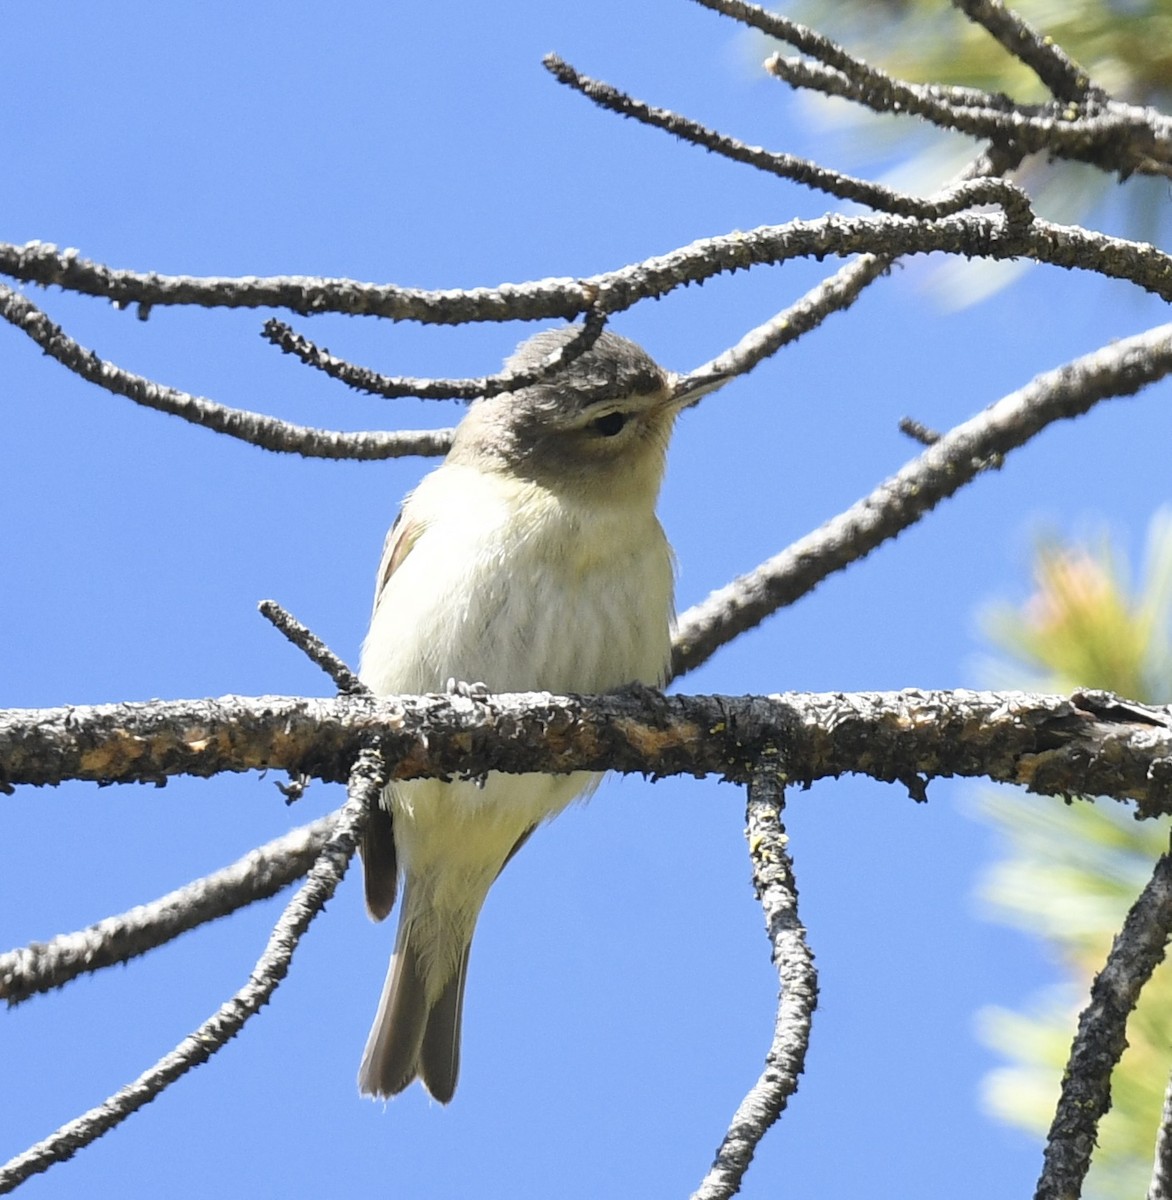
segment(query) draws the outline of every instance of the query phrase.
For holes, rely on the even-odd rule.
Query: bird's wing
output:
[[[408,508],[404,505],[389,530],[384,545],[382,557],[377,575],[373,608],[377,609],[386,587],[393,574],[404,562],[426,528],[426,523],[407,516]]]
[[[365,899],[369,915],[376,920],[383,920],[393,908],[397,890],[397,855],[390,812],[379,800],[370,812],[361,850],[364,869]],[[423,532],[426,523],[406,517],[407,505],[400,511],[387,534],[376,581],[374,607],[376,611],[391,576],[405,560]]]

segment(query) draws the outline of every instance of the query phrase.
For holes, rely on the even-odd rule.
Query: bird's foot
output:
[[[445,690],[447,694],[457,696],[474,701],[485,701],[492,693],[488,686],[482,682],[476,682],[470,683],[458,680],[454,678],[448,678]]]
[[[483,702],[491,695],[491,691],[485,683],[481,682],[468,683],[454,678],[448,678],[445,690],[448,695],[459,697],[474,703]],[[466,780],[473,783],[479,788],[483,789],[487,778],[487,774],[462,776]]]

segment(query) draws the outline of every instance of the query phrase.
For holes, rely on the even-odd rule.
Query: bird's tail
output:
[[[418,926],[411,919],[410,899],[405,896],[396,942],[377,1011],[362,1058],[358,1079],[360,1093],[385,1099],[400,1093],[418,1077],[435,1100],[445,1104],[452,1099],[458,1080],[463,999],[471,941],[471,930],[461,943],[456,953],[421,956]],[[428,973],[439,962],[454,963],[454,968],[438,990],[429,984]]]

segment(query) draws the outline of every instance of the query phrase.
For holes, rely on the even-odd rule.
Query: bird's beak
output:
[[[707,364],[696,371],[686,375],[672,373],[670,380],[668,405],[677,411],[692,406],[704,396],[719,389],[733,376],[731,372],[717,368],[712,364]]]

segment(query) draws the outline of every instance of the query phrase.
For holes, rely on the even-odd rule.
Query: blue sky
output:
[[[8,184],[0,210],[0,240],[48,240],[116,266],[195,274],[307,273],[439,287],[594,273],[729,230],[825,213],[832,203],[605,114],[551,82],[539,60],[553,49],[585,71],[748,139],[849,167],[844,146],[754,66],[756,49],[734,26],[686,1],[226,5],[33,5],[6,11],[7,85],[0,130]],[[27,1197],[383,1194],[422,1197],[680,1196],[696,1185],[768,1043],[776,985],[748,875],[741,794],[714,781],[616,779],[531,841],[492,892],[472,956],[460,1092],[445,1110],[416,1089],[386,1107],[358,1099],[354,1078],[394,931],[366,921],[356,871],[307,937],[273,1003],[223,1052],[101,1142],[24,1186]],[[234,443],[81,384],[9,328],[0,329],[0,559],[0,705],[31,706],[229,694],[327,694],[328,682],[254,613],[257,600],[275,597],[353,662],[365,627],[381,540],[402,496],[429,463],[310,463]],[[1025,1194],[1040,1167],[1040,1148],[981,1113],[979,1082],[995,1061],[974,1033],[982,1005],[1019,1004],[1053,975],[1037,945],[983,920],[971,895],[997,844],[964,810],[974,785],[935,783],[923,807],[896,788],[851,778],[792,795],[787,822],[823,992],[806,1076],[792,1108],[760,1154],[742,1194],[919,1196]],[[1123,285],[1041,268],[976,310],[941,312],[910,265],[871,289],[857,307],[684,417],[675,440],[660,512],[678,554],[681,610],[842,509],[915,453],[895,424],[905,413],[944,429],[1058,363],[1162,320],[1159,306]],[[980,606],[1024,594],[1033,534],[1109,520],[1136,550],[1149,514],[1167,497],[1168,389],[1162,386],[1050,431],[918,526],[719,654],[680,686],[727,693],[980,685]],[[149,900],[338,805],[339,790],[318,785],[290,811],[270,779],[243,777],[149,788],[25,790],[0,802],[0,948],[48,938]],[[250,971],[283,898],[189,935],[145,959],[24,1004],[0,1019],[0,1158],[7,1158],[133,1078],[213,1011]],[[183,389],[305,423],[352,428],[451,424],[456,406],[357,397],[279,354],[258,337],[265,313],[156,310],[145,324],[96,300],[28,289],[75,337],[121,365]],[[615,326],[679,371],[698,365],[800,294],[834,265],[797,264],[714,281],[627,314]],[[424,329],[336,317],[293,324],[336,353],[393,373],[478,374],[493,370],[526,328]]]

